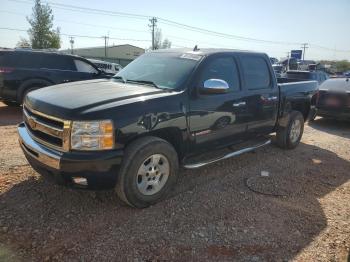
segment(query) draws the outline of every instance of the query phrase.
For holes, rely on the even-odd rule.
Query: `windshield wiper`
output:
[[[113,79],[120,80],[122,80],[123,83],[126,83],[126,79],[124,77],[120,76],[114,76]]]
[[[148,85],[155,86],[153,87],[159,88],[161,88],[154,83],[154,82],[146,80],[135,80],[127,79],[126,82],[137,83]]]

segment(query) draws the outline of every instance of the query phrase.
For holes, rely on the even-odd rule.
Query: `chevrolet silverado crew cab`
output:
[[[59,182],[76,187],[95,189],[113,189],[124,202],[132,206],[142,208],[153,204],[165,198],[178,179],[180,166],[186,168],[198,168],[252,150],[270,143],[272,133],[276,133],[275,141],[281,148],[292,149],[298,145],[303,134],[304,122],[312,112],[317,91],[317,81],[278,84],[268,56],[264,54],[244,51],[207,49],[193,51],[173,49],[146,53],[132,62],[110,80],[91,80],[57,85],[34,91],[27,95],[23,106],[24,120],[18,127],[20,145],[27,159],[34,169],[41,174],[53,177]]]

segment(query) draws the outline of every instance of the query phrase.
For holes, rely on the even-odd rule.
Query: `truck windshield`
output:
[[[201,58],[201,56],[185,55],[177,53],[151,53],[143,55],[132,62],[113,77],[116,79],[122,79],[128,82],[142,83],[144,84],[151,83],[158,88],[171,89],[179,89],[181,86],[187,79]]]

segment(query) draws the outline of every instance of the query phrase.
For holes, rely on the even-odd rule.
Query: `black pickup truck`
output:
[[[169,50],[146,53],[131,63],[110,80],[91,80],[53,86],[31,92],[27,96],[23,107],[24,113],[24,121],[18,128],[20,144],[30,164],[41,174],[55,177],[56,181],[77,187],[94,189],[113,188],[124,202],[135,207],[145,207],[151,205],[164,198],[177,181],[179,167],[196,168],[252,150],[271,143],[271,133],[276,133],[276,142],[281,148],[290,149],[297,146],[303,133],[304,122],[312,112],[313,98],[317,92],[317,81],[278,84],[267,54],[241,51],[209,49],[196,51],[180,50]]]

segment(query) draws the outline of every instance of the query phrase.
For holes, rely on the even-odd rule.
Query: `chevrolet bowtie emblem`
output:
[[[35,120],[31,117],[28,118],[28,123],[32,129],[35,129],[36,128],[36,124]]]

